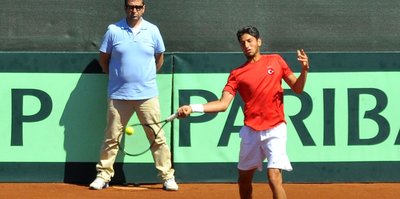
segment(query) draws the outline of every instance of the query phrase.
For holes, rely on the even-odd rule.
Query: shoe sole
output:
[[[109,186],[110,185],[106,184],[101,188],[99,189],[95,187],[90,186],[89,189],[94,190],[100,190],[108,188]]]
[[[169,188],[163,187],[163,190],[168,191],[178,191],[179,188],[173,189],[175,188]]]

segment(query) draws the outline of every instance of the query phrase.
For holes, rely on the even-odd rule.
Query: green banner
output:
[[[298,95],[291,93],[284,82],[285,92],[285,108],[288,127],[288,153],[292,162],[346,162],[369,161],[400,161],[400,125],[398,120],[400,93],[394,84],[397,80],[400,72],[387,72],[315,73],[310,72],[304,94]],[[194,114],[188,118],[180,120],[180,124],[175,126],[175,162],[238,162],[239,140],[238,131],[243,123],[242,102],[236,97],[230,108],[226,112],[215,114]],[[174,106],[191,103],[204,103],[219,99],[227,79],[228,74],[176,74],[174,92],[176,100]]]
[[[304,92],[299,95],[293,93],[283,81],[286,119],[288,128],[287,150],[295,171],[286,174],[288,182],[380,182],[397,181],[400,159],[400,91],[397,87],[400,74],[399,53],[395,52],[374,53],[370,52],[358,53],[349,52],[345,53],[309,53],[311,67]],[[107,76],[103,74],[97,60],[98,53],[63,53],[45,52],[41,53],[18,52],[14,53],[0,53],[0,149],[3,153],[0,157],[0,181],[42,181],[44,175],[50,181],[89,183],[95,176],[95,165],[98,160],[106,123],[107,93]],[[172,153],[178,179],[189,182],[211,182],[236,181],[236,165],[238,158],[240,139],[238,133],[243,124],[243,102],[238,94],[226,112],[209,114],[193,114],[189,117],[168,123],[164,128]],[[179,106],[192,103],[203,103],[220,99],[230,71],[245,61],[242,53],[171,53],[165,55],[165,63],[157,78],[160,93],[159,98],[163,119],[176,111]],[[153,182],[155,176],[151,152],[134,158],[119,153],[117,158],[115,182],[125,182],[131,179]],[[294,53],[280,53],[297,75],[300,69]],[[134,114],[129,123],[139,122]],[[260,174],[258,179],[265,180],[265,176]]]
[[[1,162],[96,162],[99,157],[99,152],[103,138],[106,121],[107,95],[107,77],[103,74],[83,74],[73,73],[69,74],[55,73],[0,73],[0,98],[2,102],[0,106],[0,127],[1,131],[0,150],[4,152],[1,158]],[[171,110],[171,101],[170,97],[171,87],[171,75],[159,75],[160,99],[163,117],[167,117]],[[116,161],[133,162],[152,162],[151,153],[142,156],[131,158],[120,155]],[[170,133],[170,124],[164,128],[168,137]],[[135,115],[130,122],[137,123],[137,119]]]

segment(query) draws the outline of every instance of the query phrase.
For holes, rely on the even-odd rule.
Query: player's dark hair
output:
[[[239,42],[242,35],[243,36],[244,34],[248,34],[256,38],[257,39],[261,38],[260,37],[260,34],[257,28],[253,26],[246,26],[242,28],[237,31],[237,38]]]
[[[128,4],[128,2],[127,4],[128,0],[125,0],[125,8],[127,8]],[[145,2],[146,1],[142,0],[142,4],[145,5]]]

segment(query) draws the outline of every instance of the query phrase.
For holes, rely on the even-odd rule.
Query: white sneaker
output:
[[[176,182],[174,177],[173,177],[169,179],[165,181],[164,180],[163,188],[164,190],[171,191],[177,191],[178,189],[179,188],[177,183]]]
[[[90,189],[99,190],[104,189],[108,187],[109,187],[109,186],[108,182],[106,182],[101,178],[97,177],[90,185]]]

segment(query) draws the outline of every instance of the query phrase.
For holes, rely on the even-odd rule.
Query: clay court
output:
[[[58,183],[0,183],[0,198],[43,199],[55,198],[60,199],[83,198],[87,199],[120,198],[139,198],[154,199],[158,198],[169,199],[232,199],[239,198],[236,184],[180,184],[180,190],[176,192],[169,192],[162,190],[162,184],[152,184],[137,186],[112,186],[107,189],[99,191],[89,190],[86,185],[81,185]],[[284,184],[288,198],[293,199],[386,199],[395,199],[400,197],[400,183],[370,183],[362,184],[358,183],[344,184]],[[253,185],[254,191],[253,199],[271,198],[271,194],[267,184],[257,183]]]

